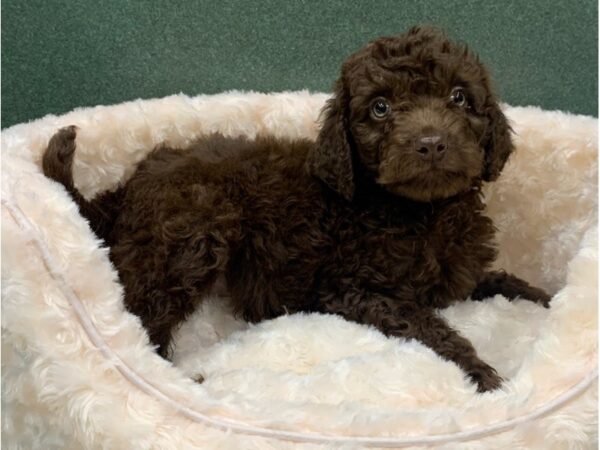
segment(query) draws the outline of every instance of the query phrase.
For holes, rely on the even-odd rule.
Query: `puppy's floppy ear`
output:
[[[484,181],[493,181],[497,179],[510,155],[514,149],[514,145],[512,141],[512,130],[504,114],[501,110],[498,105],[494,105],[488,114],[489,122],[487,134],[487,141],[485,147],[485,164],[483,174]]]
[[[335,95],[332,99],[328,100],[322,112],[323,121],[322,126],[314,147],[308,155],[307,166],[309,172],[320,179],[331,188],[349,201],[352,197],[354,192],[353,169],[352,163],[351,138],[346,118],[348,102],[342,81],[338,80],[336,84]]]

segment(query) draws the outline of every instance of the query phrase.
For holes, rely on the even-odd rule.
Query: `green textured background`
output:
[[[532,0],[510,1],[287,1],[265,0],[254,2],[241,0],[229,1],[71,0],[2,0],[2,127],[37,118],[49,113],[59,114],[80,106],[116,103],[137,98],[148,98],[183,92],[190,95],[236,89],[267,91],[307,89],[328,92],[345,55],[380,35],[397,33],[415,24],[427,23],[442,26],[453,37],[470,43],[492,70],[498,91],[505,102],[515,105],[534,105],[597,116],[597,86],[597,2],[593,0],[565,1]]]

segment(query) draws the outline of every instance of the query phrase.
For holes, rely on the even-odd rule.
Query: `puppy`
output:
[[[500,387],[501,381],[495,370],[479,358],[470,342],[448,326],[435,310],[467,298],[478,300],[497,294],[528,299],[547,306],[551,297],[510,274],[487,271],[496,257],[493,222],[484,215],[481,183],[496,180],[513,149],[511,130],[491,89],[488,72],[468,47],[450,42],[441,31],[430,28],[414,28],[404,35],[378,39],[349,57],[343,65],[334,93],[322,112],[322,126],[316,142],[262,137],[252,140],[215,135],[203,138],[187,149],[158,148],[139,164],[134,175],[121,187],[87,202],[74,187],[71,168],[75,147],[75,127],[62,129],[52,138],[42,160],[44,173],[67,188],[96,232],[110,247],[110,255],[125,289],[125,303],[129,311],[139,316],[162,357],[168,357],[172,332],[195,308],[218,279],[224,279],[236,313],[253,322],[301,311],[339,314],[347,319],[376,327],[386,335],[419,340],[463,369],[481,392]]]

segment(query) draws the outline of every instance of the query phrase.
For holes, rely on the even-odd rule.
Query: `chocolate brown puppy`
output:
[[[482,183],[496,180],[512,151],[511,130],[492,90],[487,70],[466,46],[450,42],[441,31],[430,28],[414,28],[405,34],[376,40],[349,57],[322,114],[322,126],[316,142],[259,137],[252,140],[211,135],[182,150],[160,146],[138,165],[136,172],[122,187],[87,201],[74,187],[71,167],[75,149],[75,127],[62,129],[52,138],[43,159],[44,174],[65,185],[96,232],[110,247],[110,255],[125,288],[125,306],[140,318],[161,355],[168,357],[172,331],[191,314],[219,278],[224,280],[236,313],[250,321],[258,321],[293,312],[310,311],[338,314],[350,320],[376,327],[386,335],[417,339],[463,369],[482,391],[497,388],[502,382],[495,370],[479,358],[470,342],[448,326],[435,310],[467,298],[482,299],[497,294],[528,299],[547,306],[551,297],[514,276],[488,270],[496,257],[493,222],[485,216],[481,191]]]

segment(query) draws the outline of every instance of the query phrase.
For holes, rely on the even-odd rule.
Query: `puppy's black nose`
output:
[[[414,145],[416,152],[420,154],[425,159],[440,159],[445,155],[448,145],[446,135],[439,133],[432,133],[430,134],[426,134],[421,136],[416,139]]]

